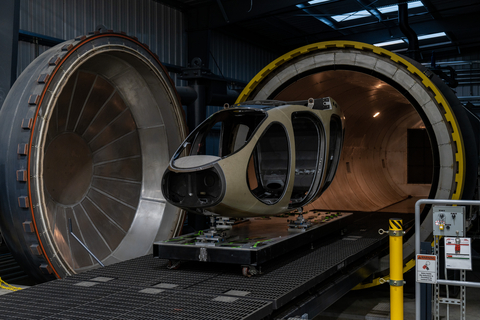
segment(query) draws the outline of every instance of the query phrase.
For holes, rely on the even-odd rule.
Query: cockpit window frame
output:
[[[255,135],[258,130],[267,119],[268,117],[267,109],[254,106],[252,107],[245,107],[228,109],[222,110],[213,114],[205,120],[191,132],[176,151],[170,162],[170,167],[177,169],[185,169],[183,168],[179,168],[174,165],[174,161],[184,156],[188,156],[192,155],[191,147],[196,140],[199,133],[204,129],[203,136],[219,121],[215,121],[215,119],[220,113],[229,112],[253,112],[263,115],[263,119],[258,123],[253,131],[249,133],[247,141],[238,149],[225,156],[218,157],[218,159],[207,164],[203,164],[200,168],[205,168],[211,166],[218,161],[229,157],[241,151],[251,140]],[[222,126],[220,133],[219,149],[222,147],[223,132],[224,128]],[[206,129],[209,125],[210,127]]]

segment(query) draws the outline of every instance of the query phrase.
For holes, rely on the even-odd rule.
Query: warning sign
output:
[[[471,245],[471,238],[461,238],[445,237],[445,264],[447,269],[455,269],[472,270]]]
[[[426,283],[435,284],[437,280],[437,257],[434,255],[428,255],[418,254],[416,257],[416,275],[417,273],[416,281],[420,283]]]

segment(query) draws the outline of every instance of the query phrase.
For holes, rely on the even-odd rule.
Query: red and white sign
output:
[[[447,269],[451,269],[472,270],[471,245],[471,238],[465,238],[445,237],[445,264]]]
[[[417,254],[416,259],[416,281],[420,283],[424,283],[435,284],[437,280],[437,258],[435,255]]]

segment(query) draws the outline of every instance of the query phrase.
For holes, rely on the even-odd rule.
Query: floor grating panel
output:
[[[241,276],[241,266],[195,262],[189,262],[182,265],[179,270],[168,270],[166,260],[155,259],[149,255],[72,276],[62,280],[56,280],[6,295],[0,296],[1,319],[37,319],[42,320],[62,319],[95,320],[112,319],[174,319],[223,320],[260,319],[267,316],[288,302],[332,275],[349,263],[357,260],[387,241],[386,235],[380,236],[377,232],[379,224],[369,224],[369,232],[352,232],[342,238],[332,239],[321,244],[314,244],[314,248],[307,248],[262,266],[262,274],[251,277]]]

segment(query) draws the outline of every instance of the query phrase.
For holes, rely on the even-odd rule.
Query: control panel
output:
[[[437,236],[464,236],[465,214],[465,206],[433,206],[433,234]]]

